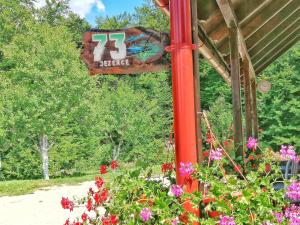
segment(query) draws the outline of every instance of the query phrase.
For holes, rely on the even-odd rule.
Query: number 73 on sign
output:
[[[92,41],[94,42],[98,42],[97,46],[95,48],[93,53],[95,62],[98,62],[102,60],[105,49],[105,47],[108,41],[115,41],[115,48],[119,49],[117,50],[110,50],[110,55],[113,60],[120,60],[126,58],[126,50],[125,37],[125,33],[112,33],[108,34],[93,34],[92,37]]]

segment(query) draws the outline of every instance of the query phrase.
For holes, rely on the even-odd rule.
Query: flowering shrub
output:
[[[279,162],[274,162],[272,156],[269,151],[260,149],[262,156],[256,169],[243,174],[244,165],[240,165],[235,162],[221,145],[216,146],[212,136],[209,140],[211,147],[203,164],[197,165],[187,162],[180,163],[179,173],[185,177],[185,185],[176,185],[173,177],[174,169],[173,163],[164,163],[161,168],[163,176],[154,179],[151,169],[147,171],[137,168],[118,173],[111,183],[106,183],[102,176],[95,177],[95,185],[96,189],[90,188],[86,197],[74,203],[67,198],[62,198],[61,204],[63,208],[71,211],[79,205],[85,206],[85,212],[73,222],[68,219],[64,225],[76,225],[147,224],[164,224],[168,225],[183,224],[191,224],[196,221],[204,225],[213,225],[217,224],[224,225],[253,224],[263,225],[280,224],[300,225],[300,207],[290,201],[300,201],[300,182],[295,179],[290,181],[284,181]],[[191,180],[198,180],[201,184],[201,190],[190,194],[183,192]],[[297,155],[290,152],[294,149],[290,146],[282,148],[281,155],[284,160],[288,155],[294,155],[288,159],[298,160]],[[256,139],[251,138],[247,145],[251,153],[259,147]],[[189,203],[201,214],[200,218],[193,212],[186,211],[184,206]],[[274,182],[284,182],[286,188],[278,191],[274,190]],[[100,174],[105,174],[109,168],[102,165],[99,170]],[[118,163],[113,161],[110,168],[115,171],[118,167]],[[231,162],[233,170],[227,168]]]

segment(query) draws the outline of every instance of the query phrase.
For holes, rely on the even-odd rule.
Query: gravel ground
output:
[[[74,209],[74,212],[71,213],[67,210],[63,210],[60,204],[61,196],[68,197],[73,200],[73,196],[81,197],[85,195],[88,191],[89,187],[94,187],[94,182],[92,181],[90,182],[85,182],[79,185],[75,186],[56,186],[36,191],[35,193],[26,195],[9,197],[0,197],[0,225],[63,225],[67,218],[74,218],[80,214],[84,209],[80,208]]]

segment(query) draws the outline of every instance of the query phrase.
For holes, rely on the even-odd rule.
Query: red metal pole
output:
[[[191,15],[190,0],[171,0],[170,3],[171,31],[171,44],[170,49],[172,53],[172,70],[173,92],[174,118],[175,126],[176,168],[176,176],[178,184],[184,184],[184,177],[180,176],[179,170],[180,166],[180,162],[192,162],[193,164],[197,163],[196,131],[195,126],[196,123],[195,112],[194,83],[193,70],[193,56],[192,52],[193,48],[191,25]],[[187,192],[198,191],[198,183],[193,181],[192,185],[187,187]]]

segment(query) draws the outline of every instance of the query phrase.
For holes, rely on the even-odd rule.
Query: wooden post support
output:
[[[230,46],[230,61],[231,69],[232,89],[232,93],[233,115],[234,138],[235,147],[238,156],[242,156],[243,158],[243,135],[242,124],[241,101],[241,97],[240,70],[239,53],[238,44],[238,34],[237,27],[233,26],[229,28]]]
[[[249,62],[247,58],[243,58],[243,66],[244,82],[244,86],[245,104],[245,115],[246,133],[246,138],[248,141],[248,138],[253,136],[252,130],[253,128],[252,112],[251,93],[250,75],[249,72]]]
[[[202,141],[201,120],[201,103],[200,88],[200,84],[199,63],[199,50],[197,47],[193,52],[194,81],[195,97],[195,107],[196,123],[197,143],[196,141],[197,147],[197,160],[200,164],[203,160],[202,145]],[[197,5],[197,0],[191,0],[192,25],[192,33],[193,43],[198,46],[199,45],[198,30],[198,26]]]
[[[251,87],[252,103],[252,111],[253,127],[253,134],[255,138],[258,138],[258,124],[257,107],[256,90],[256,81],[254,78],[251,82]]]

